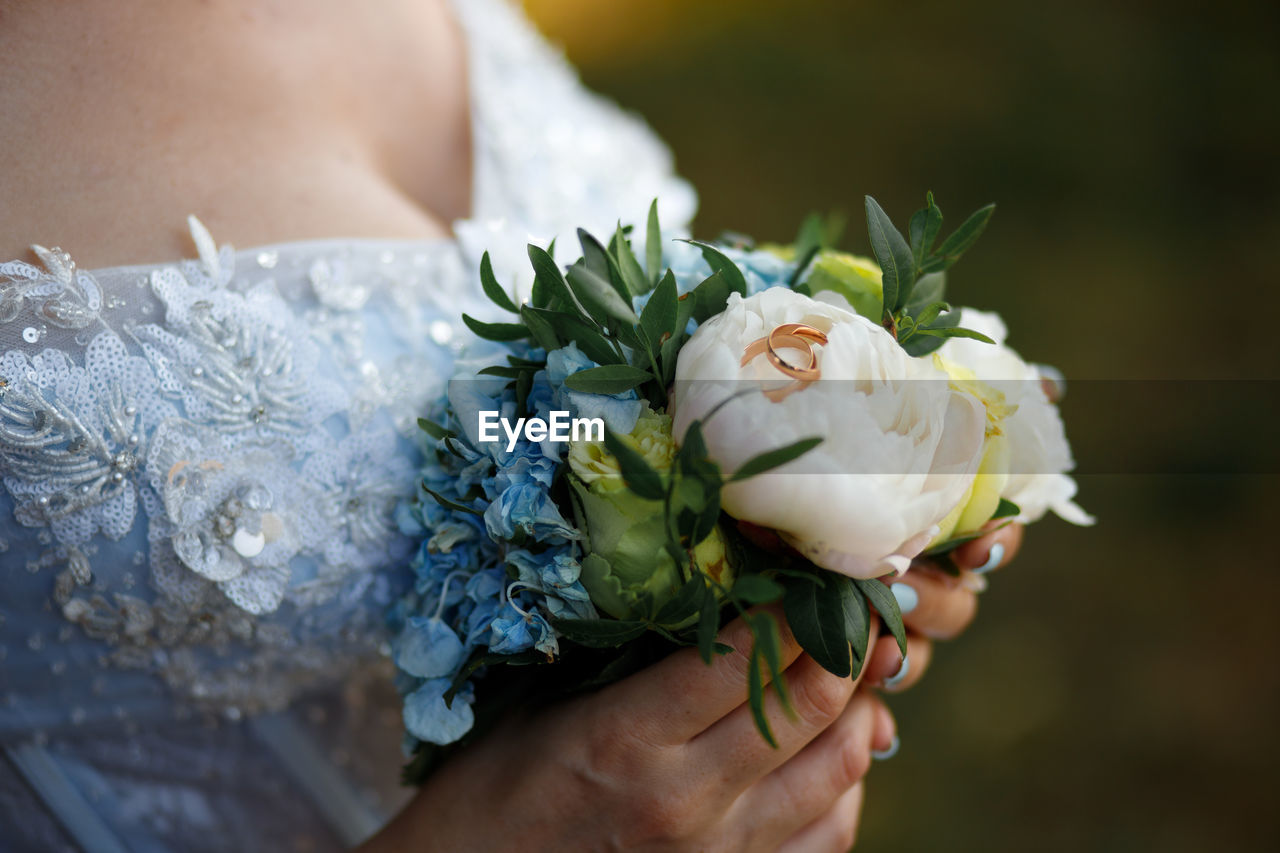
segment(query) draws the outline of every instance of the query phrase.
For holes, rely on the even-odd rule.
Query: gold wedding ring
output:
[[[828,342],[827,334],[807,324],[790,323],[777,326],[766,336],[753,341],[745,348],[741,366],[745,366],[762,353],[779,372],[797,381],[784,388],[774,389],[765,392],[769,399],[777,402],[821,377],[821,371],[813,344],[823,345]],[[808,364],[803,367],[797,367],[786,362],[777,350],[784,348],[795,348],[808,354]]]

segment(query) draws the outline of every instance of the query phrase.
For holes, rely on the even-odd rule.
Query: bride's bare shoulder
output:
[[[0,0],[0,260],[24,256],[29,243],[59,243],[88,268],[162,260],[188,254],[185,217],[194,212],[223,240],[244,246],[318,237],[436,237],[445,230],[442,224],[468,212],[470,151],[464,44],[446,0],[377,0],[357,12],[344,0],[311,0],[306,8],[251,0],[129,0],[113,3]]]

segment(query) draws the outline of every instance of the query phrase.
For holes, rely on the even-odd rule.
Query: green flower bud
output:
[[[650,619],[680,588],[688,578],[665,549],[666,536],[663,501],[642,499],[627,489],[615,457],[606,450],[602,441],[574,441],[569,444],[568,459],[579,527],[586,531],[580,580],[598,608],[618,619]],[[645,409],[631,433],[622,437],[658,474],[669,477],[676,450],[669,416]],[[722,584],[731,584],[732,576],[723,539],[718,528],[693,550],[699,568]]]
[[[823,250],[816,256],[806,281],[814,295],[823,291],[832,291],[844,297],[858,314],[879,323],[883,310],[883,292],[882,273],[879,267],[873,260],[842,252]]]

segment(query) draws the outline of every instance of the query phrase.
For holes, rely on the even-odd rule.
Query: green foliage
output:
[[[811,437],[761,454],[744,463],[730,478],[730,482],[743,480],[757,475],[786,464],[813,449],[822,443],[823,439],[819,437]]]
[[[482,256],[480,268],[480,274],[483,291],[488,298],[501,308],[511,313],[520,313],[512,299],[499,285],[493,272],[492,265],[487,250]]]
[[[714,246],[704,242],[690,239],[684,241],[698,246],[701,250],[704,258],[713,271],[720,274],[731,291],[745,297],[747,292],[745,276],[735,263]]]
[[[648,371],[622,364],[613,364],[583,370],[566,378],[565,385],[570,389],[589,393],[610,395],[621,393],[635,388],[654,377]]]
[[[878,579],[863,580],[854,578],[854,583],[870,605],[878,612],[884,625],[890,630],[898,645],[901,653],[905,658],[907,651],[905,629],[897,600],[884,582]]]
[[[844,605],[841,598],[852,594],[852,587],[847,578],[841,578],[823,589],[806,579],[790,578],[787,583],[784,607],[789,627],[802,648],[827,670],[839,677],[849,677],[854,674],[851,662],[851,638],[847,636]]]
[[[928,192],[925,207],[912,215],[908,224],[909,241],[898,231],[880,205],[870,195],[864,198],[872,251],[882,271],[883,293],[883,325],[912,356],[923,356],[935,351],[950,337],[963,337],[994,343],[990,338],[975,331],[959,327],[959,317],[943,299],[945,284],[944,271],[954,264],[978,239],[994,211],[995,205],[987,205],[973,214],[935,250],[934,246],[943,221],[943,214]]]

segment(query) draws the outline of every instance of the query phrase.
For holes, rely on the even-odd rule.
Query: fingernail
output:
[[[982,574],[990,571],[997,567],[1003,559],[1005,553],[1005,549],[1002,543],[998,542],[992,545],[986,562],[972,571],[978,574]]]
[[[901,613],[906,614],[911,612],[918,606],[919,600],[918,592],[911,586],[904,583],[896,583],[889,586],[898,604]]]
[[[909,660],[905,656],[902,660],[900,668],[897,673],[890,677],[885,679],[882,686],[887,689],[895,688],[906,677],[909,671]]]
[[[879,761],[887,760],[893,757],[898,753],[900,746],[900,739],[896,733],[892,739],[891,744],[884,750],[879,751],[873,750],[871,753],[872,758]]]

